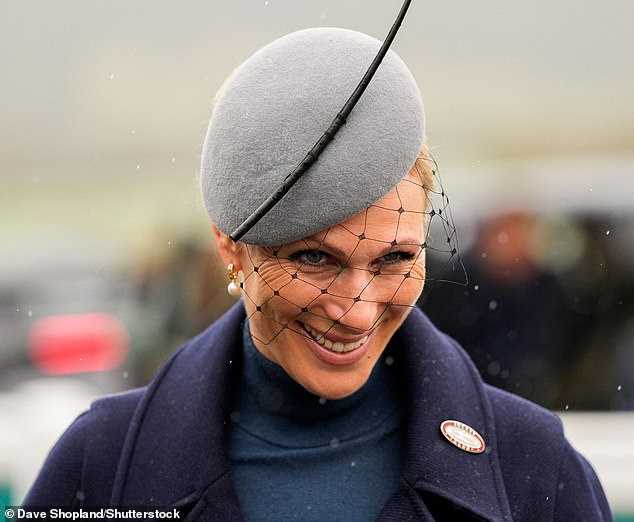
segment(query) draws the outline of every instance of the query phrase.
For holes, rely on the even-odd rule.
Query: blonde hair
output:
[[[426,144],[423,144],[414,164],[414,168],[420,178],[423,187],[429,197],[429,192],[434,192],[436,187],[436,178],[435,171],[436,164],[430,154]]]

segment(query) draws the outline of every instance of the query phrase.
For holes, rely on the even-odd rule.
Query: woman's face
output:
[[[309,237],[278,247],[255,247],[238,243],[230,256],[220,248],[226,262],[231,262],[243,272],[243,295],[254,344],[262,355],[282,367],[295,381],[314,394],[329,399],[338,399],[350,395],[363,386],[394,333],[402,323],[420,295],[424,283],[425,265],[423,244],[427,228],[426,197],[416,172],[411,171],[394,190],[366,210],[342,223]]]

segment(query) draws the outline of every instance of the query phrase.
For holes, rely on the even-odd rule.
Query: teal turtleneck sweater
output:
[[[258,352],[245,328],[242,378],[234,403],[228,444],[234,482],[242,511],[247,522],[276,522],[292,520],[341,522],[374,521],[390,495],[397,488],[404,456],[404,396],[388,356],[379,360],[366,384],[354,394],[341,400],[326,401],[308,392],[288,376],[282,368],[266,359]]]

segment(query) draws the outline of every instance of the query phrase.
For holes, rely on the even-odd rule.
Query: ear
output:
[[[242,244],[238,242],[234,242],[228,235],[221,231],[219,229],[214,223],[212,227],[214,237],[216,245],[223,262],[227,265],[231,263],[233,264],[236,271],[242,270],[242,263],[239,254]]]

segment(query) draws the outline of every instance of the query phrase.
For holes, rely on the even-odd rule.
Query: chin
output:
[[[355,393],[365,385],[369,377],[369,374],[361,378],[357,376],[352,377],[343,375],[334,377],[327,377],[327,383],[322,382],[309,384],[304,386],[307,390],[317,396],[322,397],[328,400],[336,400],[343,399]]]

